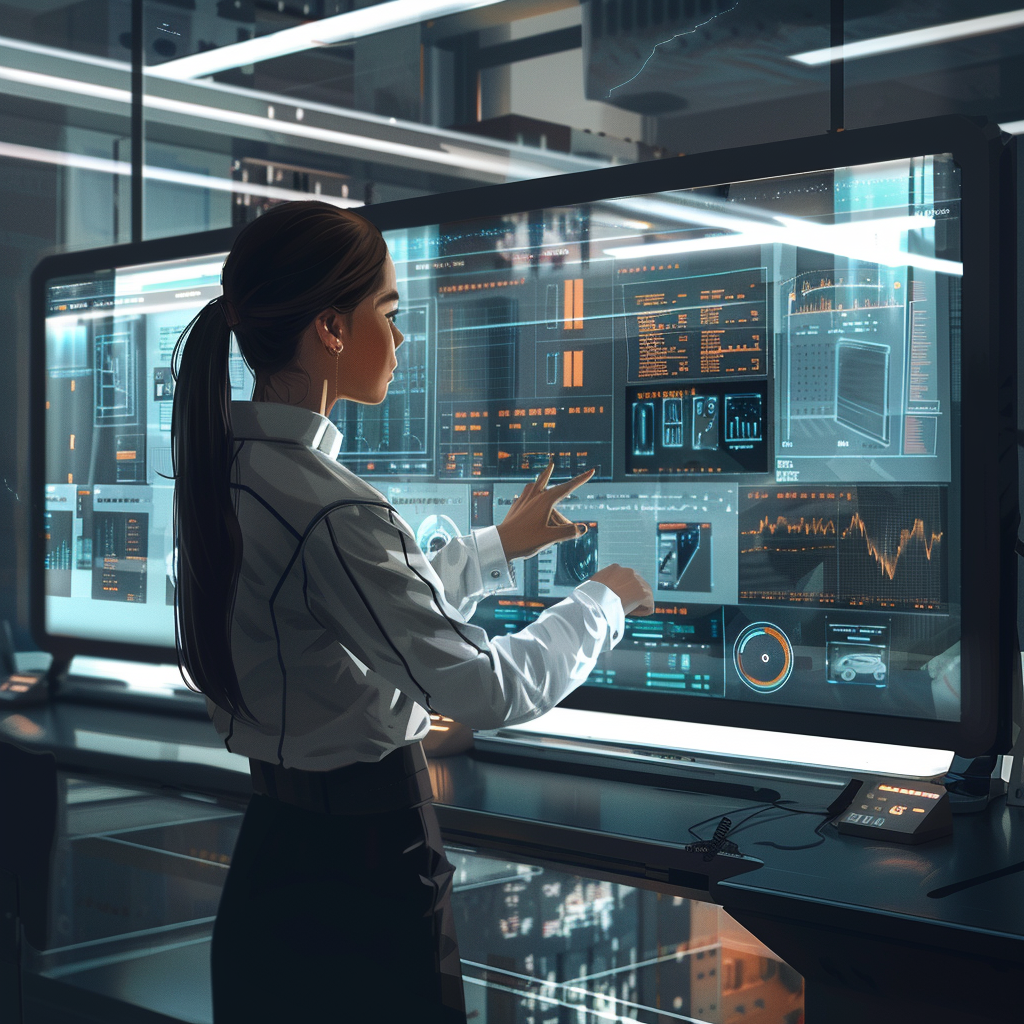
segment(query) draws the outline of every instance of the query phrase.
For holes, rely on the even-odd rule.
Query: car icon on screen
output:
[[[852,653],[840,657],[836,663],[834,671],[837,677],[847,682],[853,681],[857,675],[871,675],[878,682],[884,681],[887,674],[887,668],[883,659],[879,654],[866,653]]]

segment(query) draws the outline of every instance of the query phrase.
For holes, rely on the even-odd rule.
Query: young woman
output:
[[[203,692],[227,749],[249,757],[255,793],[246,812],[219,908],[211,947],[216,1022],[465,1022],[461,972],[450,907],[452,868],[444,856],[420,740],[428,731],[431,710],[478,729],[537,718],[585,680],[599,654],[621,638],[623,613],[650,614],[651,588],[630,569],[609,565],[518,634],[492,639],[468,622],[480,598],[512,584],[510,563],[578,533],[553,505],[591,474],[549,489],[550,466],[525,488],[501,525],[455,539],[427,561],[408,527],[379,492],[336,462],[343,439],[327,415],[338,398],[373,405],[385,399],[403,338],[395,323],[399,299],[393,265],[379,231],[362,218],[320,202],[300,202],[273,208],[242,231],[223,267],[223,297],[205,306],[179,340],[172,426],[178,571],[176,626],[182,672]],[[227,356],[232,332],[255,378],[254,402],[231,402]]]

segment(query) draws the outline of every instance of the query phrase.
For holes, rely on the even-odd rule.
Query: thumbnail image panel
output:
[[[384,401],[375,407],[341,400],[332,412],[332,417],[344,435],[339,460],[358,474],[375,474],[432,475],[434,471],[433,440],[431,433],[434,399],[433,367],[432,362],[433,310],[430,302],[414,302],[403,307],[396,321],[405,339],[397,353],[398,365]]]
[[[149,514],[141,512],[94,512],[92,516],[93,532],[92,598],[96,600],[115,601],[127,603],[145,603],[147,588]]]
[[[634,384],[738,376],[764,377],[767,370],[766,354],[767,308],[766,267],[757,267],[690,276],[668,276],[645,267],[621,267],[617,273],[628,360],[628,381]]]
[[[882,688],[886,686],[889,678],[890,652],[890,625],[886,623],[853,623],[830,619],[826,626],[826,647],[825,664],[827,681],[834,685],[864,685]]]
[[[625,467],[627,475],[662,475],[716,473],[755,473],[763,475],[769,472],[768,415],[767,382],[750,380],[744,384],[708,382],[692,387],[654,389],[626,387]]]
[[[739,601],[744,602],[941,612],[948,608],[946,491],[937,487],[860,487],[837,491],[746,490],[740,499]]]
[[[657,591],[711,592],[713,584],[712,523],[692,523],[658,522],[657,526],[658,558]]]
[[[554,586],[572,588],[590,578],[599,568],[599,524],[595,521],[585,523],[588,532],[579,537],[561,542],[556,545],[556,552],[554,582]]]
[[[95,421],[97,425],[133,424],[137,422],[139,399],[138,379],[140,374],[141,352],[130,322],[120,321],[109,323],[102,321],[93,335],[93,393]]]
[[[519,592],[529,596],[561,598],[603,566],[618,563],[636,569],[652,586],[658,603],[699,602],[735,603],[737,592],[738,485],[709,480],[677,482],[658,487],[623,484],[586,484],[559,502],[557,507],[570,521],[587,524],[587,533],[574,540],[555,545],[536,555],[536,577],[522,572]],[[499,483],[494,486],[495,522],[501,522],[522,487]]]
[[[890,425],[888,403],[891,349],[885,345],[841,339],[837,346],[835,417],[838,425],[887,446],[890,441]]]
[[[803,271],[783,285],[784,328],[775,362],[778,420],[775,436],[776,482],[798,483],[805,479],[848,482],[899,481],[945,481],[949,479],[948,327],[952,317],[949,309],[939,312],[940,300],[948,307],[952,294],[950,285],[923,271],[838,260],[834,266]]]
[[[117,483],[146,482],[145,385],[146,362],[142,316],[127,317],[101,317],[80,322],[72,318],[53,319],[47,325],[46,480],[55,483]]]

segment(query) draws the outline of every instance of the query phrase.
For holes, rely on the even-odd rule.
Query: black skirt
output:
[[[286,1021],[466,1024],[461,969],[451,909],[452,866],[445,857],[427,780],[427,801],[417,803],[417,786],[409,784],[416,772],[422,799],[425,764],[418,744],[394,752],[377,764],[360,764],[328,773],[285,771],[254,763],[254,786],[223,891],[213,933],[211,964],[215,1024],[254,1024]],[[365,814],[367,792],[387,809]],[[349,793],[356,812],[344,810]]]

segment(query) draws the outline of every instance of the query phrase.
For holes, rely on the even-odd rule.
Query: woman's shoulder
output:
[[[369,483],[336,460],[320,452],[315,452],[313,456],[337,494],[334,500],[341,501],[349,498],[354,502],[367,502],[388,504],[384,495]]]

